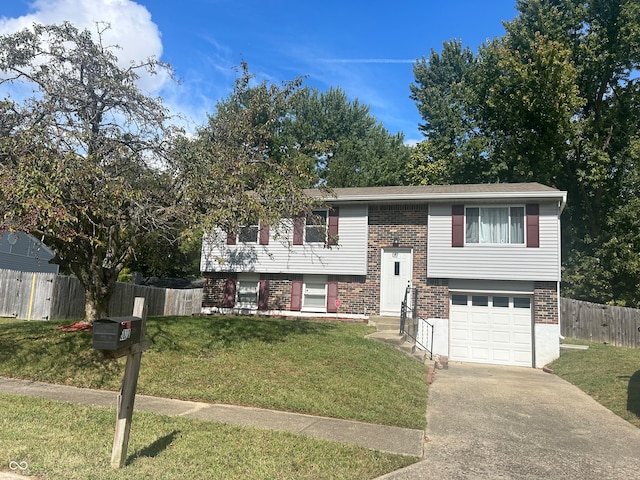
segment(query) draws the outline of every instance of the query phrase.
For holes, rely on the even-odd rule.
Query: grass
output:
[[[549,365],[558,375],[581,389],[614,413],[640,428],[640,349],[626,348],[603,344],[577,341],[572,340],[571,343],[587,345],[588,350],[562,351],[560,358]]]
[[[251,406],[355,420],[411,428],[424,429],[427,395],[426,368],[390,347],[363,338],[372,328],[357,324],[332,322],[252,317],[207,316],[203,317],[162,317],[149,319],[147,333],[152,348],[143,355],[138,388],[139,393],[180,399]],[[75,386],[119,390],[122,379],[124,360],[105,360],[101,353],[91,349],[91,333],[69,333],[56,330],[60,322],[4,321],[0,322],[0,375]]]
[[[114,471],[109,466],[116,411],[107,408],[80,406],[34,398],[0,394],[0,471],[8,471],[12,461],[28,467],[27,474],[36,478],[67,479],[137,479],[141,478],[174,479],[208,478],[223,479],[364,479],[376,477],[415,462],[416,458],[382,453],[364,448],[339,444],[286,433],[273,432],[139,412],[135,413],[126,467]]]

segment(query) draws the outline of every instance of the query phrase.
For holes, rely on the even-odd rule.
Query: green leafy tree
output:
[[[148,233],[139,241],[136,250],[126,266],[128,273],[138,272],[144,277],[192,279],[200,276],[200,265],[202,234],[202,230],[198,228],[194,229],[185,229],[181,224],[176,224],[173,228],[160,231],[156,230]]]
[[[589,300],[640,305],[637,262],[629,261],[638,254],[635,228],[629,213],[637,194],[638,164],[633,153],[640,126],[640,91],[635,73],[640,65],[640,3],[632,0],[530,0],[517,2],[518,16],[505,24],[506,34],[481,46],[475,56],[456,42],[446,43],[441,55],[433,52],[429,62],[423,60],[414,66],[416,82],[412,86],[413,96],[423,117],[428,154],[411,163],[408,174],[412,181],[419,182],[425,164],[442,163],[443,179],[453,182],[503,181],[537,181],[569,191],[569,202],[563,223],[563,237],[565,294]]]
[[[119,273],[133,253],[139,241],[147,232],[161,228],[172,221],[175,212],[169,186],[172,179],[157,167],[163,163],[168,131],[165,125],[168,115],[160,101],[143,95],[136,85],[140,68],[154,73],[168,67],[152,59],[123,68],[119,67],[112,49],[102,45],[102,30],[98,30],[96,41],[89,30],[80,31],[68,23],[58,25],[37,25],[14,34],[0,37],[0,67],[2,84],[23,84],[33,89],[33,95],[20,102],[7,97],[0,104],[0,207],[3,213],[2,229],[27,231],[41,238],[56,253],[56,260],[80,280],[86,292],[86,319],[90,321],[108,314],[108,303]]]
[[[323,183],[331,187],[345,187],[399,185],[406,183],[404,174],[410,151],[409,147],[405,146],[402,134],[392,135],[371,115],[370,108],[357,100],[349,101],[345,92],[339,88],[332,88],[324,93],[314,89],[306,88],[301,90],[295,101],[293,115],[288,123],[286,131],[304,146],[304,152],[314,161],[317,174]]]
[[[412,183],[460,183],[490,181],[492,165],[489,161],[491,146],[489,140],[480,128],[480,122],[475,111],[475,71],[478,62],[469,48],[463,48],[459,39],[444,43],[442,52],[438,53],[432,50],[428,59],[424,57],[413,66],[416,83],[411,85],[411,97],[415,102],[424,121],[419,127],[426,138],[417,150],[413,152],[407,174]],[[432,178],[432,170],[440,172]]]
[[[217,104],[216,112],[209,116],[207,124],[198,130],[195,138],[180,140],[174,153],[177,167],[176,176],[179,180],[181,201],[196,212],[196,224],[208,231],[215,228],[231,233],[238,232],[240,228],[261,221],[273,227],[281,226],[281,220],[311,213],[319,204],[319,198],[306,194],[304,189],[318,182],[310,159],[303,151],[304,145],[285,131],[285,125],[291,118],[294,103],[300,91],[301,79],[285,82],[280,85],[265,82],[257,83],[244,62],[231,94]]]

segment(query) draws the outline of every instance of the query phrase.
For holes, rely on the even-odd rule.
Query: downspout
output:
[[[560,216],[564,207],[566,203],[566,199],[563,201],[558,201],[558,219],[557,224],[558,234],[558,264],[559,266],[557,286],[556,285],[557,293],[557,312],[558,320],[559,336],[560,340],[564,340],[565,337],[562,336],[561,320],[561,293],[560,288],[562,271],[561,240],[561,226]]]

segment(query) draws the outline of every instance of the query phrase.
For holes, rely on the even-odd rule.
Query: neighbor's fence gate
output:
[[[640,348],[640,310],[631,308],[605,305],[570,299],[561,298],[561,333],[564,337],[580,339],[626,347]]]
[[[48,273],[37,273],[8,270],[0,270],[0,317],[10,317],[28,320],[57,320],[85,318],[85,293],[80,283],[76,278]],[[131,313],[135,297],[144,297],[149,316],[192,315],[201,313],[202,289],[166,289],[121,283],[117,283],[109,305],[110,316],[123,316]]]

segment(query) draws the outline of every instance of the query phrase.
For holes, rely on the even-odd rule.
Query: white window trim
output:
[[[260,274],[238,274],[236,282],[236,297],[235,308],[244,309],[257,310],[258,308],[259,283],[260,279]],[[251,284],[255,284],[255,303],[245,303],[241,302],[240,297],[241,284],[253,285]]]
[[[260,233],[260,228],[259,224],[250,224],[248,225],[244,225],[239,227],[238,234],[237,239],[238,237],[238,242],[244,244],[257,244],[259,243]],[[251,228],[255,229],[256,233],[256,237],[255,240],[248,241],[244,241],[241,239],[242,231],[245,228]]]
[[[327,309],[326,309],[328,290],[328,277],[325,275],[303,275],[302,298],[302,306],[301,310],[305,312],[322,313],[326,313]],[[306,301],[308,285],[318,285],[323,283],[324,287],[324,301],[322,307],[314,305],[308,305]]]
[[[464,246],[472,248],[521,248],[526,247],[527,237],[527,220],[526,205],[522,204],[477,204],[479,205],[472,204],[468,205],[464,204]],[[509,221],[511,218],[511,208],[515,207],[523,208],[524,217],[523,224],[523,243],[481,243],[479,240],[478,243],[471,243],[467,242],[467,210],[471,208],[485,209],[492,208],[509,208]]]
[[[328,239],[329,209],[318,209],[312,211],[312,216],[305,218],[305,223],[303,235],[304,235],[303,240],[304,244],[316,245],[321,244],[323,245],[327,243]],[[307,228],[315,228],[319,229],[322,225],[324,229],[323,241],[312,241],[314,242],[307,241]],[[324,225],[313,223],[315,216],[320,214],[324,214]]]

